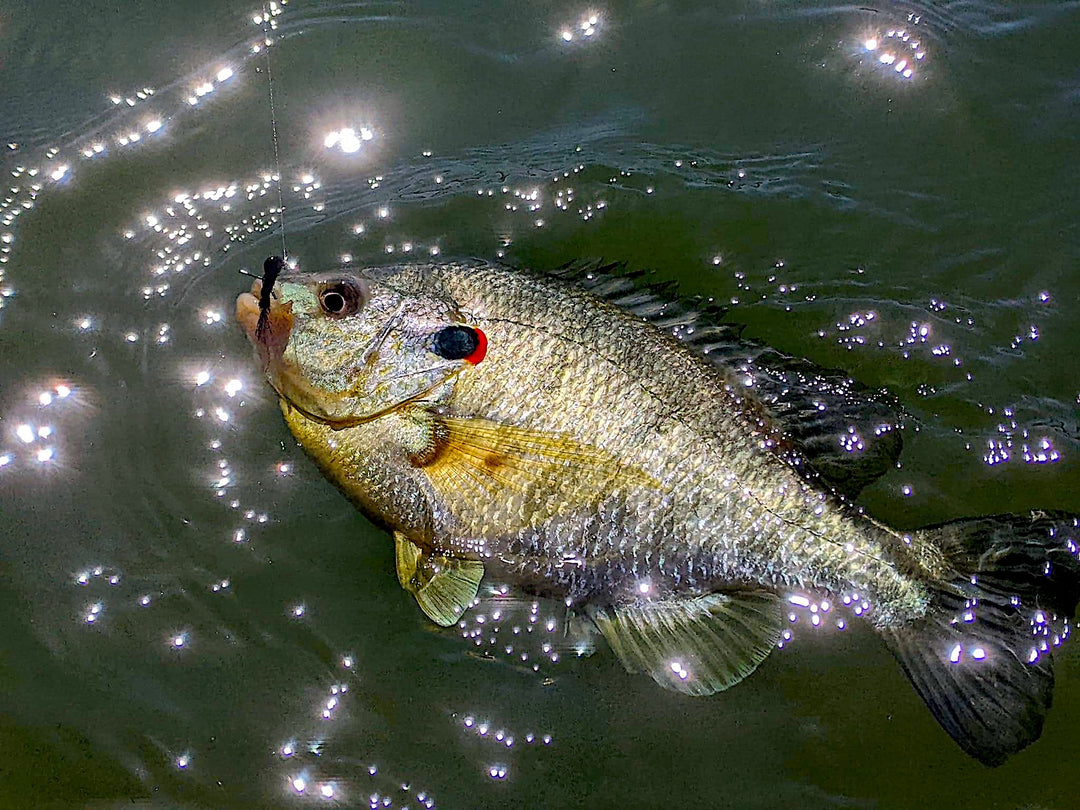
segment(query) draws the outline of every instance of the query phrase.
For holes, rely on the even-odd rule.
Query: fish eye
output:
[[[323,294],[322,301],[323,306],[330,314],[339,314],[345,309],[345,299],[341,294],[335,291],[329,291]]]
[[[355,314],[362,306],[364,297],[362,291],[358,285],[345,279],[325,284],[319,292],[318,296],[321,308],[328,315],[335,317],[344,317]]]

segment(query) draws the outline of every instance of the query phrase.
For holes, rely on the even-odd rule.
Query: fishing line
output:
[[[270,54],[271,46],[271,40],[266,23],[270,18],[269,7],[263,6],[263,15],[264,49],[267,75],[271,130],[277,176],[278,210],[282,247],[282,258],[287,258],[287,253],[285,239],[285,219],[283,201],[281,165],[274,93]]]
[[[262,18],[263,44],[267,77],[271,132],[273,146],[278,202],[278,212],[282,249],[280,262],[275,262],[269,285],[271,292],[274,280],[286,266],[283,260],[287,258],[285,217],[283,199],[280,151],[270,52],[272,42],[277,42],[271,36],[272,29],[268,24],[271,18],[270,8],[264,4]],[[173,302],[174,307],[181,306],[187,296],[203,276],[199,276],[189,280],[185,289],[179,299]],[[260,301],[261,314],[259,332],[266,330],[266,311],[269,305]],[[240,274],[266,280],[271,257],[264,264],[264,276],[257,276],[241,267]]]

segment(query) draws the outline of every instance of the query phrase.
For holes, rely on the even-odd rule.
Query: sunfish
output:
[[[592,622],[628,670],[648,673],[659,685],[693,695],[712,694],[742,681],[778,645],[790,602],[859,615],[878,631],[935,717],[965,752],[994,766],[1037,739],[1053,693],[1052,652],[1067,637],[1080,590],[1079,520],[1071,515],[1048,511],[960,520],[908,532],[892,530],[851,504],[859,489],[893,466],[900,451],[899,419],[889,399],[846,378],[741,338],[714,304],[697,308],[669,299],[670,288],[610,267],[569,267],[547,275],[476,261],[402,265],[278,276],[281,260],[268,260],[270,292],[257,281],[235,307],[294,436],[322,469],[367,515],[393,532],[398,579],[432,621],[447,627],[461,619],[485,575],[530,593],[564,599],[581,621]]]

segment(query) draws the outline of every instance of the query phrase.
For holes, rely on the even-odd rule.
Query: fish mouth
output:
[[[236,317],[250,339],[254,339],[254,332],[259,314],[259,298],[262,288],[262,279],[257,279],[253,282],[250,292],[243,292],[236,298]]]
[[[263,368],[266,379],[280,397],[292,401],[293,397],[286,396],[285,388],[303,387],[299,376],[284,357],[293,324],[292,302],[281,303],[271,295],[268,308],[264,311],[260,305],[264,282],[257,278],[252,284],[251,291],[242,293],[237,297],[235,305],[235,317],[254,348]]]
[[[271,295],[268,308],[264,312],[260,304],[264,284],[260,278],[253,282],[250,292],[241,294],[237,297],[235,315],[249,340],[256,349],[265,367],[269,370],[270,366],[281,361],[288,342],[293,323],[292,306],[291,302],[281,303]]]
[[[255,333],[260,312],[258,298],[254,291],[254,284],[252,292],[243,292],[236,299],[236,317],[251,343],[256,343]],[[255,282],[261,286],[260,282]]]

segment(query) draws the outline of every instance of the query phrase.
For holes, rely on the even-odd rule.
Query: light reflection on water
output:
[[[73,126],[58,114],[55,132],[11,136],[2,161],[10,186],[0,197],[0,331],[7,377],[0,395],[0,497],[9,520],[4,587],[20,629],[11,650],[43,679],[17,678],[6,711],[23,727],[43,718],[87,740],[120,776],[87,776],[110,799],[155,790],[177,803],[300,802],[379,807],[481,806],[540,797],[550,806],[691,800],[703,775],[723,773],[738,805],[899,799],[868,777],[814,776],[814,767],[859,755],[859,744],[837,739],[882,701],[922,735],[938,734],[893,665],[851,620],[856,608],[793,603],[782,646],[807,639],[728,696],[689,705],[625,675],[588,638],[564,634],[566,608],[490,589],[456,629],[434,633],[394,582],[389,541],[340,500],[293,444],[229,315],[241,268],[252,270],[279,245],[283,208],[289,256],[302,268],[475,254],[549,266],[584,255],[629,260],[731,305],[733,317],[788,349],[894,389],[914,415],[902,467],[866,495],[868,506],[907,526],[995,506],[1079,508],[1069,486],[1080,442],[1075,391],[1036,366],[1073,362],[1062,350],[1076,283],[1003,254],[995,232],[1011,219],[961,221],[943,234],[939,217],[957,217],[942,193],[962,172],[927,183],[911,155],[869,146],[880,132],[868,117],[898,91],[909,122],[894,137],[908,139],[941,121],[922,112],[963,91],[948,74],[955,20],[941,12],[824,10],[819,17],[774,13],[786,47],[809,53],[784,80],[825,64],[804,91],[858,96],[870,135],[865,141],[821,122],[762,113],[742,132],[700,99],[700,116],[719,136],[680,122],[650,81],[638,93],[623,77],[640,69],[630,52],[653,41],[630,9],[562,8],[549,19],[509,14],[501,31],[453,18],[440,41],[438,8],[294,3],[235,9],[236,35],[193,72],[102,88],[102,109]],[[420,122],[416,136],[384,76],[356,94],[318,65],[342,27],[441,43],[466,77],[489,71],[499,87],[471,111],[489,122],[488,108],[524,109],[499,93],[539,94],[531,119],[486,131]],[[935,736],[926,758],[945,758],[966,787],[988,778]],[[273,75],[282,164],[273,159],[266,69]],[[1031,798],[1051,777],[1014,777],[1008,795]],[[1076,718],[1078,702],[1064,666],[1058,712]],[[764,39],[743,19],[744,55],[764,53]],[[874,743],[895,755],[904,737],[883,724]],[[662,64],[659,83],[709,85]],[[686,23],[658,16],[655,40],[663,44]],[[812,703],[815,676],[825,679],[837,705]],[[700,14],[700,27],[721,32],[732,19]],[[850,690],[834,673],[864,662]],[[311,93],[311,76],[325,78],[328,94]],[[80,760],[54,740],[60,763]],[[714,740],[728,728],[743,729],[741,739]],[[1066,736],[1049,728],[1043,751]],[[778,125],[785,135],[754,137]]]

